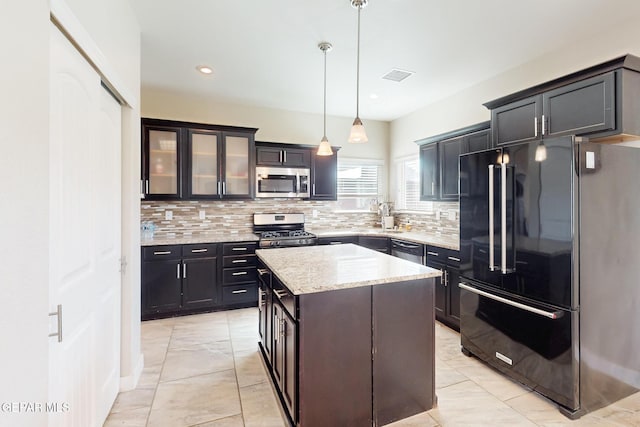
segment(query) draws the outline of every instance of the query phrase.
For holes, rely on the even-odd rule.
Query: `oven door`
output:
[[[493,289],[479,284],[465,281],[460,283],[461,333],[461,343],[464,352],[469,352],[505,374],[546,396],[572,411],[579,407],[577,332],[578,312],[529,301],[504,292],[497,292]]]

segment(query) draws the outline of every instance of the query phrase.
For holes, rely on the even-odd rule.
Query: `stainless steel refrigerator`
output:
[[[472,354],[495,368],[555,401],[567,416],[574,418],[631,394],[640,388],[640,248],[640,148],[608,144],[594,144],[572,136],[507,146],[460,156],[460,231],[461,345],[465,354]]]

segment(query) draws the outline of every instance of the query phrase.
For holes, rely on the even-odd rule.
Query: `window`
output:
[[[432,202],[428,202],[420,201],[420,165],[419,158],[417,155],[396,161],[398,195],[395,206],[396,210],[412,210],[427,211],[432,209]]]
[[[338,209],[347,210],[357,210],[364,211],[377,210],[377,202],[380,192],[380,172],[381,162],[373,160],[339,159],[338,164]]]

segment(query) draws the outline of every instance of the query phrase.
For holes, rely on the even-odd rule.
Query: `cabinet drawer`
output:
[[[223,271],[223,285],[226,285],[239,283],[257,281],[257,269],[254,267],[248,267],[246,268],[225,268]]]
[[[338,237],[324,237],[318,239],[318,245],[331,245],[340,244],[357,243],[359,237],[355,236],[342,236]]]
[[[447,265],[455,268],[459,268],[460,266],[460,252],[458,251],[452,250],[448,250],[447,253]]]
[[[182,246],[182,256],[186,258],[187,257],[212,257],[217,255],[218,244],[190,244]]]
[[[224,304],[239,303],[257,301],[258,297],[257,290],[257,284],[253,283],[243,285],[225,286],[222,290],[222,299]]]
[[[441,263],[446,264],[448,260],[447,258],[449,250],[440,247],[428,245],[427,248],[427,262],[436,261]]]
[[[227,256],[223,257],[223,267],[228,268],[236,268],[248,266],[255,266],[257,262],[256,259],[257,257],[254,255],[241,255],[237,256]]]
[[[181,256],[181,245],[160,245],[158,246],[151,246],[142,248],[143,256],[143,260],[148,261],[158,260],[165,259],[179,259]]]
[[[257,244],[254,242],[239,242],[235,243],[223,243],[223,256],[234,256],[246,254],[254,254]]]

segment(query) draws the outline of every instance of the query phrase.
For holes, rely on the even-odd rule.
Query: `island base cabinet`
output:
[[[381,426],[430,409],[435,404],[434,278],[389,284],[385,284],[300,295],[298,309],[298,407],[296,425],[305,427],[326,426]]]
[[[371,287],[360,287],[356,288],[300,295],[299,300],[299,418],[297,425],[306,427],[347,426],[372,426],[371,401],[372,380],[371,374]]]
[[[428,307],[434,307],[434,286],[426,286],[420,280],[395,284],[391,286],[376,286],[372,287],[373,351],[373,407],[374,425],[378,426],[385,425],[430,409],[435,405],[435,361],[434,357],[435,345],[434,328],[425,326],[434,324],[434,311]]]

